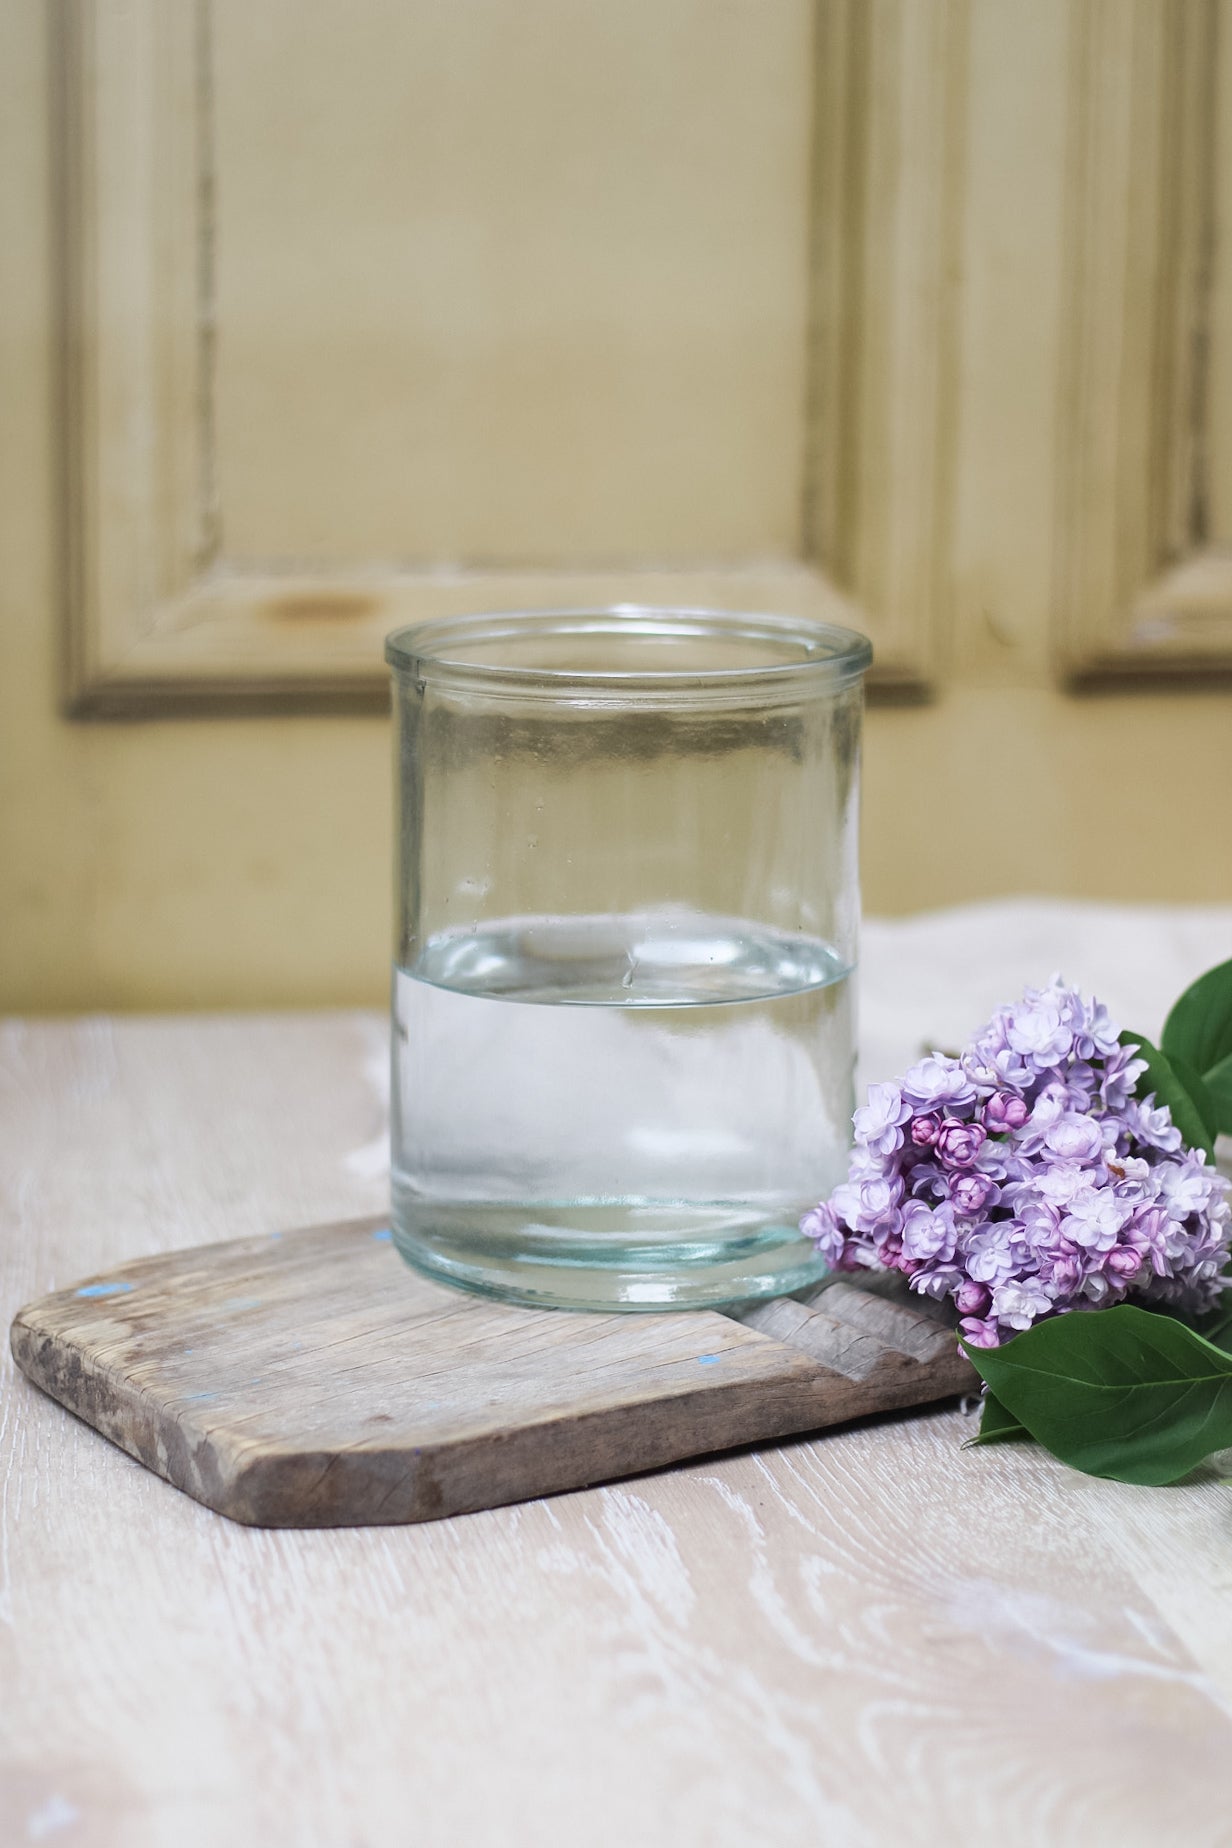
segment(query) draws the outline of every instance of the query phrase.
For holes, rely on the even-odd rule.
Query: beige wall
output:
[[[74,721],[59,717],[64,645],[58,592],[46,7],[37,0],[10,0],[0,13],[0,405],[0,1006],[7,1010],[379,1001],[385,989],[389,872],[389,758],[386,720],[335,714]],[[953,211],[961,275],[951,373],[952,528],[938,607],[933,703],[874,707],[867,730],[864,871],[866,909],[900,912],[1008,892],[1052,892],[1104,898],[1226,902],[1232,898],[1232,695],[1205,671],[1171,692],[1150,676],[1133,691],[1060,691],[1053,630],[1060,345],[1069,308],[1055,239],[1065,205],[1064,76],[1072,9],[1059,1],[974,0],[964,30],[964,181]],[[241,382],[260,381],[259,340],[229,377],[231,473],[278,466],[240,443]],[[748,511],[753,544],[771,544],[807,469],[802,458]],[[759,375],[753,357],[749,391],[793,394],[790,368]],[[292,532],[324,479],[316,470],[295,505],[276,510]],[[687,544],[701,545],[716,502],[740,485],[718,480]],[[805,19],[803,6],[781,28],[785,69]],[[789,167],[794,130],[780,124],[766,138]],[[259,483],[235,502],[260,524]],[[768,97],[780,81],[771,58],[761,79]],[[705,5],[680,30],[705,31]],[[396,517],[367,506],[353,520]]]

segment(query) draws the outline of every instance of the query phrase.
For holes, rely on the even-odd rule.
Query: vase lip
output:
[[[749,696],[774,702],[833,693],[860,680],[872,661],[872,643],[855,630],[797,614],[616,603],[605,607],[480,611],[428,619],[390,633],[384,653],[397,678],[509,697],[606,704],[706,704]]]

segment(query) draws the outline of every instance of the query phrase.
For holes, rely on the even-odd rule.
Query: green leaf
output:
[[[1163,1484],[1179,1479],[1215,1451],[1232,1446],[1232,1356],[1176,1319],[1124,1304],[1105,1310],[1070,1313],[1037,1324],[998,1348],[984,1349],[961,1344],[1007,1413],[1057,1457],[1088,1474],[1141,1484]]]
[[[1206,1082],[1200,1074],[1179,1055],[1160,1055],[1168,1057],[1174,1073],[1189,1097],[1202,1120],[1208,1139],[1208,1148],[1212,1150],[1218,1133],[1217,1114],[1214,1099]]]
[[[1178,1054],[1204,1075],[1232,1053],[1232,959],[1204,972],[1178,999],[1168,1016],[1162,1035],[1162,1048],[1169,1055]]]
[[[1217,1130],[1232,1136],[1232,1052],[1225,1058],[1206,1071],[1205,1078],[1206,1089],[1211,1100]]]
[[[1177,1000],[1164,1026],[1161,1045],[1164,1052],[1175,1064],[1182,1059],[1204,1080],[1210,1091],[1216,1129],[1232,1134],[1232,959],[1204,973]]]
[[[980,1426],[977,1435],[968,1441],[971,1447],[982,1445],[1010,1441],[1028,1440],[1030,1435],[1025,1426],[1009,1412],[991,1390],[984,1396]]]
[[[1139,1079],[1136,1089],[1139,1096],[1154,1094],[1157,1105],[1167,1105],[1185,1144],[1209,1156],[1214,1146],[1214,1133],[1207,1120],[1213,1112],[1204,1094],[1201,1103],[1192,1095],[1170,1059],[1141,1034],[1127,1030],[1120,1035],[1120,1044],[1136,1046],[1138,1056],[1146,1061],[1147,1069]]]

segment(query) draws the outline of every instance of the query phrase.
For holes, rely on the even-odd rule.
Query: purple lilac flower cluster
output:
[[[1198,1151],[1186,1150],[1168,1109],[1133,1095],[1147,1064],[1121,1043],[1105,1008],[1055,978],[997,1013],[959,1058],[934,1053],[913,1066],[900,1082],[875,1084],[854,1118],[855,1144],[848,1179],[801,1223],[833,1269],[890,1268],[906,1274],[913,1290],[956,1303],[964,1336],[974,1345],[994,1346],[1050,1314],[1109,1306],[1127,1297],[1196,1315],[1213,1306],[1222,1291],[1229,1250],[1228,1185]]]

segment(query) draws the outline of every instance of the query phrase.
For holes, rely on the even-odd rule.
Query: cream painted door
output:
[[[1020,890],[1156,899],[1232,899],[1232,415],[1232,21],[1223,0],[895,0],[260,0],[14,0],[0,12],[5,265],[0,617],[0,1005],[40,1007],[378,998],[384,986],[389,770],[380,635],[421,610],[587,598],[772,602],[858,622],[879,654],[867,746],[865,889],[870,908],[898,911]]]

